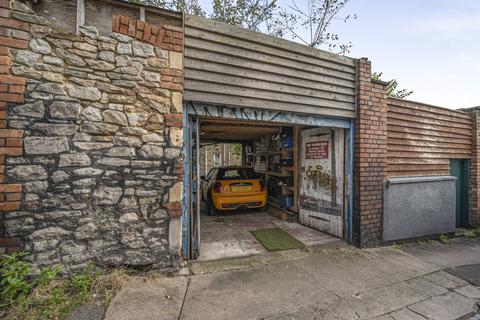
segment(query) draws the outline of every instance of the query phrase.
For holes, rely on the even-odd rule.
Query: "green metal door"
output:
[[[468,227],[469,201],[469,160],[453,159],[450,162],[450,174],[457,178],[455,183],[456,185],[456,227]]]

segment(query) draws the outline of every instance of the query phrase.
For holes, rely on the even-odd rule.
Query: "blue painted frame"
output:
[[[190,156],[191,141],[189,123],[189,116],[187,110],[188,106],[184,103],[184,112],[182,117],[183,127],[183,135],[182,158],[183,187],[182,208],[182,257],[188,257],[188,251],[190,239],[189,240],[190,232],[189,233],[190,226],[190,217],[189,213],[190,207],[190,161],[191,163]]]
[[[274,122],[278,123],[308,125],[306,126],[331,127],[348,129],[348,148],[349,152],[348,159],[348,195],[346,239],[351,243],[353,239],[353,190],[354,146],[354,119],[338,118],[292,112],[273,111],[271,110],[229,106],[222,106],[188,101],[184,101],[183,124],[184,128],[183,133],[184,142],[182,150],[183,162],[183,182],[182,233],[182,256],[188,257],[190,218],[189,212],[190,206],[190,172],[188,169],[191,161],[190,156],[191,140],[189,127],[191,116],[219,117],[217,118],[244,120]]]

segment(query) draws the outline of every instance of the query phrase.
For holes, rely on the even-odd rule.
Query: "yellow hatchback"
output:
[[[251,167],[241,166],[230,166],[226,167],[213,168],[206,177],[202,175],[202,199],[206,202],[208,215],[214,215],[220,211],[228,211],[240,209],[251,209],[258,208],[265,211],[267,207],[267,193],[264,182],[261,176],[255,172]]]

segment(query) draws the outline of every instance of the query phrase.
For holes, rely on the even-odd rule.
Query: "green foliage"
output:
[[[444,244],[447,244],[448,243],[450,239],[446,235],[442,234],[439,237],[439,241]]]
[[[388,81],[387,90],[387,96],[396,98],[401,99],[403,99],[412,94],[413,92],[412,90],[402,89],[398,89],[398,85],[399,85],[398,81],[395,79]],[[381,77],[383,73],[381,71],[380,73],[374,72],[372,76],[373,81],[374,80],[381,80]]]
[[[477,233],[476,230],[469,230],[464,233],[465,238],[469,239],[473,238],[476,238],[477,237]]]
[[[291,13],[285,12],[285,16],[290,16],[286,23],[288,31],[292,34],[294,39],[297,39],[309,46],[317,48],[321,46],[325,46],[331,51],[341,54],[345,54],[349,52],[352,45],[351,43],[342,43],[338,34],[333,32],[329,31],[332,23],[337,20],[345,22],[358,17],[355,14],[351,15],[349,14],[339,18],[340,13],[351,0],[308,0],[303,2],[301,6],[292,0]],[[299,25],[309,34],[307,38],[301,37],[297,30]]]
[[[339,20],[346,22],[352,19],[356,19],[356,15],[346,15],[342,17],[338,17],[341,11],[350,0],[305,0],[300,7],[295,1],[291,0],[291,5],[285,4],[281,6],[278,0],[211,0],[203,6],[196,0],[127,0],[134,3],[139,3],[177,11],[182,11],[193,15],[204,16],[214,20],[219,21],[272,35],[278,37],[287,37],[298,40],[311,47],[318,47],[323,46],[334,52],[344,54],[350,51],[351,43],[341,43],[339,35],[329,31],[332,22]],[[304,39],[299,29],[305,29],[308,37]]]
[[[231,151],[234,156],[239,157],[241,156],[242,145],[240,144],[230,144],[229,146]]]
[[[37,281],[37,284],[41,286],[45,286],[49,284],[55,279],[56,279],[59,274],[61,270],[59,266],[54,266],[56,267],[46,267],[42,269],[39,275],[39,277]]]
[[[402,248],[402,246],[398,244],[394,244],[390,246],[392,249],[397,250],[401,250]]]
[[[93,263],[89,262],[84,270],[76,274],[70,279],[70,283],[73,289],[82,297],[86,299],[89,297],[92,285],[94,280],[99,274],[95,272]]]
[[[108,303],[114,294],[119,290],[125,279],[125,273],[117,271],[104,275],[96,271],[94,265],[90,262],[84,270],[75,274],[69,279],[59,279],[61,270],[58,266],[42,268],[37,278],[29,277],[31,270],[29,263],[24,260],[28,253],[22,252],[2,256],[0,263],[0,318],[8,320],[25,319],[64,319],[78,306],[86,302],[91,302],[100,297],[102,303]]]
[[[31,289],[33,285],[27,278],[31,271],[28,263],[22,260],[28,254],[24,252],[17,253],[14,253],[10,255],[3,255],[0,261],[0,308],[7,306],[13,303],[17,297],[26,295]]]

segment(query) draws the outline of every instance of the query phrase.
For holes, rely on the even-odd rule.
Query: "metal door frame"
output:
[[[200,150],[196,150],[197,154],[197,178],[193,177],[191,150],[193,146],[192,141],[192,119],[196,119],[195,124],[197,129],[196,144],[199,147],[200,131],[200,117],[207,117],[222,118],[228,120],[242,120],[271,122],[288,125],[303,125],[307,126],[341,128],[348,130],[347,135],[348,146],[344,147],[348,149],[347,182],[347,191],[343,198],[347,207],[346,214],[346,233],[343,237],[350,242],[352,241],[353,231],[353,186],[354,120],[346,118],[338,118],[292,112],[272,111],[272,110],[233,106],[217,105],[188,101],[184,101],[183,118],[184,133],[183,156],[183,169],[184,179],[182,217],[182,254],[185,259],[194,259],[193,251],[197,249],[199,254],[200,244],[200,206],[196,206],[195,218],[198,220],[197,228],[198,238],[193,240],[190,235],[192,200],[194,200],[200,203],[200,192],[196,192],[196,198],[192,199],[191,190],[193,186],[192,182],[198,181],[200,172],[200,158],[199,154]]]

